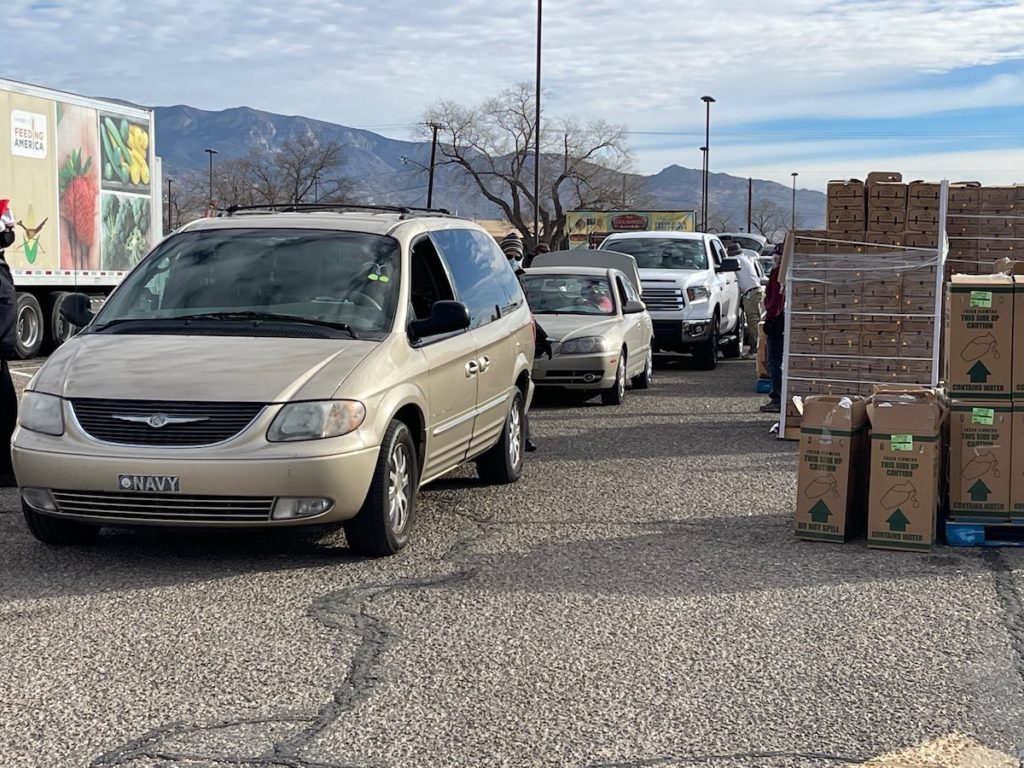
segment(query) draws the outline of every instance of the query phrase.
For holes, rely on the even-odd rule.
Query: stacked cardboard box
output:
[[[908,185],[903,183],[901,173],[875,172],[868,175],[866,187],[867,211],[867,233],[869,241],[887,245],[898,246],[902,244],[902,237],[907,228],[907,207]]]
[[[1013,385],[1012,402],[1013,408],[1012,435],[1012,467],[1010,512],[1014,518],[1024,518],[1024,275],[1014,275],[1014,326],[1012,379]]]
[[[830,181],[827,187],[827,231],[829,239],[863,242],[867,224],[867,194],[864,182],[857,179]]]
[[[1014,258],[1020,254],[1024,236],[1024,187],[983,187],[975,183],[953,185],[950,187],[947,226],[949,245],[946,273],[947,280],[954,274],[985,275],[991,272],[995,261],[1005,258]]]
[[[998,274],[982,276],[954,275],[948,289],[945,360],[947,388],[951,398],[949,489],[950,519],[960,521],[1004,522],[1011,518],[1013,504],[1011,498],[1013,460],[1015,364],[1014,334],[1015,314],[1015,279],[1011,276]]]

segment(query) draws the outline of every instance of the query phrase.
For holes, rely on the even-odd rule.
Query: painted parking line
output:
[[[872,759],[863,764],[863,768],[1018,768],[1021,762],[1006,754],[986,747],[971,737],[963,734],[955,733],[925,743],[919,746],[895,751]]]

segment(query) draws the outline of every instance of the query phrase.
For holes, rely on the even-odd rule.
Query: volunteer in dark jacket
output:
[[[4,257],[4,250],[15,242],[14,219],[7,205],[7,201],[0,201],[0,487],[16,487],[11,457],[11,441],[17,420],[17,397],[7,361],[16,357],[16,337],[17,297],[10,269]]]
[[[521,238],[515,233],[509,233],[500,242],[500,246],[514,269],[517,277],[521,282],[524,272],[521,266],[525,251]],[[546,332],[534,318],[535,334],[535,355],[546,354],[550,360],[553,351]],[[537,451],[537,445],[533,442],[530,430],[528,412],[523,412],[524,424],[525,448],[528,453]]]
[[[760,411],[768,413],[780,413],[782,392],[782,369],[784,345],[785,319],[785,296],[780,281],[780,273],[783,247],[780,243],[775,250],[775,265],[770,274],[766,292],[765,305],[765,333],[767,341],[767,363],[772,385],[769,402],[761,406]]]

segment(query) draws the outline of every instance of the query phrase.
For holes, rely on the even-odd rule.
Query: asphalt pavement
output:
[[[110,530],[92,548],[50,549],[30,539],[14,491],[0,494],[0,766],[159,768],[213,766],[395,766],[620,766],[773,768],[1015,766],[1024,752],[1024,556],[1020,552],[938,549],[929,555],[871,551],[863,543],[815,544],[795,540],[790,517],[795,488],[796,445],[775,440],[753,390],[753,362],[729,362],[703,373],[682,358],[660,362],[654,385],[616,409],[568,398],[544,398],[532,415],[538,444],[520,484],[482,488],[468,468],[422,492],[415,544],[398,557],[369,561],[349,554],[342,533],[302,530],[255,532]]]

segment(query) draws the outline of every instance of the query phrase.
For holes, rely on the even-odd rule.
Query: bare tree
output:
[[[775,241],[775,237],[789,228],[791,221],[791,211],[786,210],[772,199],[763,199],[752,206],[752,216],[751,220],[753,228],[770,241]]]
[[[566,215],[572,209],[599,209],[619,206],[628,195],[630,182],[626,181],[627,195],[623,195],[623,175],[633,167],[624,127],[597,120],[584,125],[570,119],[543,118],[541,135],[540,200],[533,198],[535,122],[533,86],[525,83],[504,91],[473,108],[444,100],[426,111],[425,122],[440,124],[439,164],[458,166],[475,184],[483,196],[502,210],[511,225],[523,233],[526,247],[531,251],[540,238],[550,245],[564,240]],[[533,232],[534,211],[538,212],[541,231]]]
[[[708,226],[710,231],[714,233],[731,231],[732,227],[732,214],[727,212],[717,212],[713,213],[709,211],[708,218]]]

